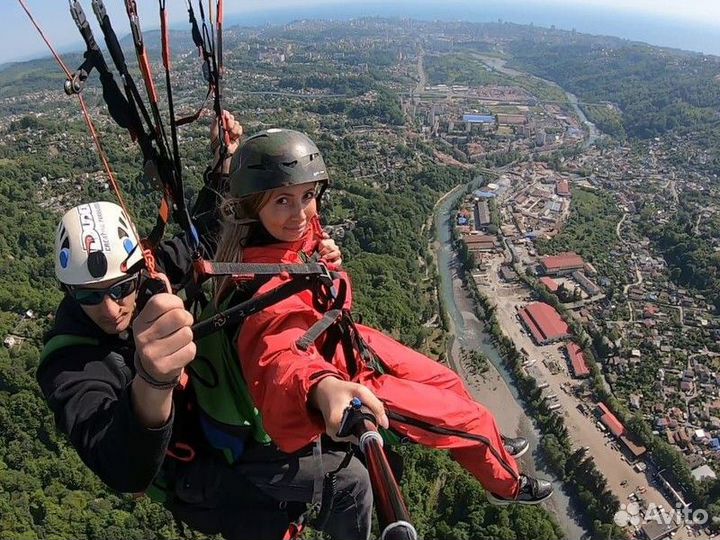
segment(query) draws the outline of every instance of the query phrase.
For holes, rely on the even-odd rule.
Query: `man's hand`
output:
[[[182,300],[173,294],[162,293],[152,296],[133,322],[133,332],[139,361],[150,376],[160,381],[170,381],[177,377],[188,363],[194,359],[196,351],[192,330],[193,317],[184,307]]]
[[[345,409],[349,406],[351,400],[357,396],[376,418],[379,427],[388,428],[389,422],[382,402],[365,386],[333,377],[326,377],[316,384],[310,394],[310,404],[318,409],[324,418],[327,434],[336,441],[347,440],[337,436]]]
[[[239,147],[243,132],[242,126],[229,111],[224,110],[222,118],[223,122],[225,141],[227,148],[228,157],[223,165],[224,172],[229,172],[229,168],[232,157]],[[211,142],[211,148],[218,159],[220,146],[218,124],[217,117],[215,117],[212,123],[210,132]]]

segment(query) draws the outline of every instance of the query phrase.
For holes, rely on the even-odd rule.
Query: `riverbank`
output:
[[[502,359],[485,330],[484,322],[477,319],[473,300],[469,292],[463,286],[450,236],[452,215],[451,210],[464,191],[454,190],[455,197],[444,196],[442,204],[437,205],[434,217],[435,239],[433,246],[439,277],[439,296],[442,305],[447,314],[448,331],[452,336],[447,355],[449,364],[465,381],[474,398],[492,411],[503,432],[509,435],[520,435],[528,439],[532,450],[521,459],[522,470],[528,474],[545,478],[553,478],[551,473],[536,467],[537,450],[541,436],[524,410],[522,401],[512,383],[512,377],[505,367]],[[555,481],[555,495],[543,505],[552,513],[568,539],[577,540],[587,536],[587,532],[580,524],[560,483]],[[490,368],[485,374],[473,375],[460,361],[460,348],[480,351],[489,359]]]

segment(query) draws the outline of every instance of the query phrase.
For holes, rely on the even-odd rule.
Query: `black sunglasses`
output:
[[[102,303],[106,295],[116,301],[126,297],[137,289],[139,280],[139,276],[135,275],[128,279],[115,284],[110,287],[103,289],[78,288],[69,290],[68,294],[74,298],[79,304],[88,306],[95,305]]]

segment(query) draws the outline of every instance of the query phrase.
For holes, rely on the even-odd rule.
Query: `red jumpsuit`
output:
[[[441,435],[391,420],[390,427],[415,442],[438,449],[448,449],[456,460],[480,481],[487,490],[504,498],[513,499],[518,491],[518,468],[516,462],[506,451],[493,415],[486,408],[474,401],[455,372],[369,327],[356,325],[361,335],[384,364],[387,373],[381,374],[369,368],[356,352],[356,360],[359,370],[354,378],[350,377],[342,345],[338,346],[331,362],[326,361],[314,345],[305,352],[297,348],[296,342],[323,315],[313,307],[312,292],[304,291],[247,318],[241,327],[237,344],[243,372],[253,399],[262,416],[265,429],[280,449],[291,454],[315,440],[325,431],[322,415],[308,407],[308,396],[314,385],[329,375],[366,385],[383,402],[387,410],[437,426],[483,437],[488,442],[479,442],[454,436]],[[246,248],[243,253],[243,263],[302,263],[300,252],[311,256],[317,249],[320,228],[318,222],[302,239],[294,242]],[[283,277],[274,277],[260,289],[258,294],[274,288],[283,282]],[[351,299],[349,279],[343,272],[342,277],[348,284],[346,308],[350,309]],[[324,337],[317,340],[320,347]]]

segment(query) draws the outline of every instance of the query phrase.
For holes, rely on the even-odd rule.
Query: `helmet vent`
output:
[[[107,273],[108,265],[107,259],[105,255],[102,251],[95,251],[88,254],[87,264],[88,270],[91,276],[95,278],[99,278],[103,276]]]
[[[129,235],[123,228],[119,227],[118,226],[117,233],[119,238],[122,239],[130,236]]]

